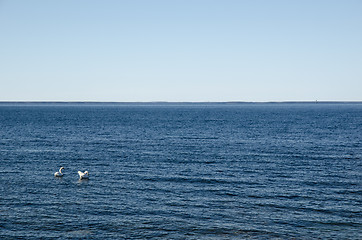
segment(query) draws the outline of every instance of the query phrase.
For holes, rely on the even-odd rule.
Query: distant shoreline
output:
[[[246,105],[271,104],[362,104],[362,101],[275,101],[257,102],[237,101],[215,102],[173,102],[161,101],[139,102],[123,102],[91,101],[0,101],[0,105],[14,105],[18,104],[31,105],[42,105],[46,104],[51,105],[107,105],[178,105],[182,104],[183,105],[208,105],[212,104],[215,105],[242,104]]]

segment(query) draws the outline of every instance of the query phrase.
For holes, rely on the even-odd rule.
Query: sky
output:
[[[159,101],[182,102],[208,102],[241,101],[254,102],[277,101],[362,101],[362,0],[159,0],[63,0],[59,1],[41,0],[0,0],[0,101],[95,101],[138,102]]]

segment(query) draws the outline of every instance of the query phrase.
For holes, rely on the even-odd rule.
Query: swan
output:
[[[80,171],[78,171],[78,172],[80,179],[80,180],[85,179],[89,179],[89,175],[88,171],[85,171],[84,173]]]
[[[59,170],[59,172],[54,173],[54,176],[57,177],[63,177],[64,173],[63,175],[62,171],[64,168],[65,167],[61,167]]]

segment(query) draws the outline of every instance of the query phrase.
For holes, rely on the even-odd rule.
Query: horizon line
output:
[[[311,101],[313,100],[301,101],[44,101],[40,100],[34,101],[4,101],[0,100],[0,104],[14,104],[18,103],[31,104],[40,104],[44,103],[53,104],[88,104],[86,103],[95,104],[248,104],[283,103],[312,103],[316,104],[321,103],[354,103],[358,104],[362,103],[362,100],[354,101],[328,101],[330,100],[322,101],[317,100]]]

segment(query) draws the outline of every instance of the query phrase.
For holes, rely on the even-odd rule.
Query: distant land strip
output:
[[[202,105],[213,104],[217,105],[234,104],[362,104],[362,101],[271,101],[259,102],[237,101],[213,102],[194,102],[190,101],[180,102],[158,101],[149,101],[141,102],[143,101],[135,102],[127,102],[105,101],[0,101],[0,105],[15,105],[19,104],[24,105],[42,105],[46,104],[53,105],[96,105],[181,105],[179,104],[186,105],[195,105],[197,104]]]

